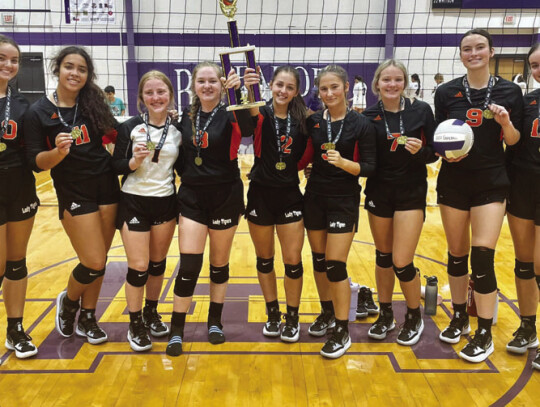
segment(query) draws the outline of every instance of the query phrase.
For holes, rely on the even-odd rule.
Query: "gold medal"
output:
[[[70,134],[73,140],[76,140],[80,138],[82,134],[82,131],[78,128],[73,128]]]
[[[323,149],[328,151],[329,150],[335,150],[337,144],[330,142],[323,144]]]
[[[398,139],[398,144],[405,145],[407,141],[407,136],[399,136]]]
[[[1,142],[0,143],[0,152],[2,152],[6,150],[7,149],[7,145],[5,143]]]
[[[197,166],[201,166],[203,161],[201,157],[197,156],[194,161]]]
[[[147,141],[146,146],[147,150],[150,151],[154,151],[155,149],[155,143],[151,141]]]
[[[275,168],[280,171],[285,169],[286,167],[286,163],[281,161],[275,164]]]
[[[486,119],[492,119],[494,118],[494,114],[491,110],[487,109],[483,111],[483,117]]]

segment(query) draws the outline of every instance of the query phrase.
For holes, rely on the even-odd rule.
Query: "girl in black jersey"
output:
[[[25,139],[28,158],[35,172],[50,169],[57,195],[60,219],[80,262],[70,275],[66,291],[61,292],[57,298],[56,329],[62,337],[69,337],[75,332],[80,336],[86,337],[89,343],[98,344],[107,340],[107,335],[97,324],[95,310],[106,266],[107,254],[115,232],[115,220],[119,189],[117,176],[112,172],[110,154],[102,147],[102,135],[114,127],[116,123],[104,99],[102,90],[94,83],[96,77],[93,61],[85,49],[77,46],[71,46],[62,49],[54,58],[51,65],[52,72],[58,79],[58,84],[54,92],[43,97],[31,106],[25,120]],[[79,306],[81,309],[76,329],[74,323]]]
[[[272,100],[269,105],[251,110],[253,121],[256,125],[254,132],[254,143],[255,161],[250,173],[250,184],[246,212],[250,233],[256,252],[258,277],[267,307],[268,319],[263,328],[263,335],[271,337],[280,336],[284,342],[297,342],[300,336],[299,307],[303,281],[303,270],[301,255],[304,239],[304,228],[302,216],[302,195],[300,191],[297,164],[305,149],[305,119],[307,107],[299,93],[300,79],[298,71],[290,66],[281,66],[275,70],[270,85]],[[280,242],[285,271],[284,284],[287,304],[286,323],[281,333],[281,314],[278,303],[276,277],[274,269],[274,230]],[[254,69],[248,68],[245,72],[245,82],[246,86],[259,82],[259,75],[253,75]]]
[[[536,316],[539,298],[540,280],[540,241],[538,237],[540,232],[540,183],[536,177],[540,174],[540,88],[524,96],[524,117],[520,142],[514,147],[509,155],[510,161],[510,170],[511,190],[507,208],[507,216],[514,245],[515,257],[515,281],[521,320],[520,326],[514,333],[514,337],[507,345],[507,351],[520,354],[526,353],[529,348],[538,347],[538,342],[536,330]],[[536,43],[530,50],[528,54],[528,60],[532,76],[536,81],[540,81],[540,43]],[[540,370],[540,350],[533,362],[533,367]]]
[[[7,83],[18,74],[20,58],[20,50],[16,42],[8,37],[0,34],[0,103],[2,107],[0,113],[2,128],[0,135],[0,236],[0,285],[2,289],[7,318],[6,349],[14,350],[17,358],[25,358],[35,355],[38,350],[24,330],[22,323],[26,295],[27,283],[26,251],[39,201],[36,195],[35,179],[24,158],[22,146],[23,116],[28,107],[28,102],[15,92]]]
[[[168,109],[174,108],[174,92],[171,82],[161,71],[150,71],[143,75],[139,83],[138,92],[138,107],[142,114],[130,119],[119,126],[117,140],[113,158],[113,166],[117,173],[124,175],[121,188],[122,192],[118,210],[117,226],[120,230],[128,261],[126,296],[130,318],[128,340],[132,349],[136,351],[143,351],[151,349],[152,345],[147,328],[153,336],[160,337],[169,334],[169,327],[162,322],[157,307],[166,268],[166,256],[175,230],[177,213],[173,166],[177,158],[181,141],[181,135],[168,116]],[[142,302],[146,286],[146,306],[142,310]]]
[[[323,347],[321,353],[324,357],[337,358],[344,354],[351,344],[348,328],[348,314],[351,294],[346,266],[347,259],[357,225],[360,196],[359,176],[369,176],[374,173],[376,158],[374,128],[367,118],[354,111],[349,111],[347,104],[347,94],[349,86],[345,70],[339,66],[330,65],[320,71],[316,79],[321,99],[326,107],[323,111],[315,113],[307,119],[308,141],[306,152],[299,166],[304,167],[307,162],[312,161],[313,165],[304,196],[304,221],[313,255],[314,273],[323,311],[307,331],[313,336],[324,336],[328,329],[335,326],[333,334]]]
[[[437,160],[432,148],[433,135],[435,127],[433,112],[428,104],[417,99],[404,98],[404,92],[407,88],[407,70],[401,62],[391,59],[382,63],[376,70],[372,84],[373,92],[379,96],[379,101],[363,113],[372,120],[377,132],[377,173],[367,180],[365,205],[376,249],[376,276],[378,295],[381,311],[379,317],[369,330],[368,335],[375,339],[385,339],[388,332],[395,327],[392,309],[392,299],[395,277],[399,279],[401,288],[407,302],[407,310],[404,323],[397,337],[397,343],[404,345],[412,345],[417,343],[424,329],[420,308],[420,277],[413,262],[425,215],[427,187],[427,178],[426,164]]]
[[[476,29],[467,32],[461,39],[460,48],[461,61],[467,70],[466,75],[441,85],[435,95],[436,119],[439,123],[447,119],[457,119],[468,122],[474,132],[474,144],[469,154],[458,159],[443,159],[437,182],[437,191],[442,220],[448,244],[448,272],[454,312],[454,316],[450,324],[440,335],[440,340],[450,343],[458,343],[461,335],[469,332],[469,318],[466,311],[466,304],[468,281],[468,256],[471,251],[471,268],[478,314],[478,328],[472,340],[459,353],[460,357],[472,362],[482,362],[493,352],[491,328],[497,293],[497,285],[494,267],[494,255],[504,216],[509,186],[509,182],[505,167],[503,140],[509,146],[519,141],[523,101],[520,87],[501,78],[490,76],[489,61],[494,54],[491,36],[484,30]]]
[[[226,82],[222,75],[220,67],[211,62],[202,62],[193,71],[191,88],[193,96],[192,106],[184,111],[180,125],[182,136],[182,146],[177,167],[182,183],[178,192],[180,268],[175,282],[173,311],[169,341],[166,351],[168,355],[177,356],[182,352],[182,341],[186,316],[203,262],[203,253],[208,236],[210,240],[210,303],[208,319],[208,338],[211,344],[223,343],[226,339],[222,329],[221,317],[229,276],[229,260],[233,239],[240,217],[244,211],[243,187],[238,166],[237,154],[241,139],[241,132],[234,114],[227,112],[225,105],[221,102],[224,88],[240,88],[239,78],[232,69]]]

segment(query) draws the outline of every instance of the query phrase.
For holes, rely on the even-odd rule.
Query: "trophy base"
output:
[[[266,101],[257,101],[259,102],[254,102],[250,103],[235,105],[231,105],[226,108],[227,111],[232,111],[245,109],[249,109],[266,105]]]

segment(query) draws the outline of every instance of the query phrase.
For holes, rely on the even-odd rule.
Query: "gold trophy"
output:
[[[237,0],[218,0],[222,14],[228,18],[228,27],[230,42],[230,48],[224,50],[219,53],[222,65],[226,76],[231,70],[230,54],[244,53],[247,67],[256,69],[255,55],[254,54],[255,46],[240,46],[239,34],[238,33],[237,22],[234,18],[237,8],[236,6]],[[247,97],[238,101],[235,89],[227,89],[227,93],[229,105],[227,111],[245,109],[266,105],[261,96],[260,86],[256,84],[249,87]]]

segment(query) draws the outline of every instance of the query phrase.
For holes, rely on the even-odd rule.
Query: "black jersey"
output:
[[[377,172],[369,179],[387,183],[414,183],[425,180],[427,176],[426,164],[436,161],[437,157],[433,150],[433,135],[436,125],[431,107],[423,101],[405,98],[405,105],[403,110],[397,113],[386,111],[382,113],[379,102],[365,110],[362,114],[370,118],[376,130],[377,150]],[[415,155],[406,150],[404,144],[399,144],[400,130],[400,114],[402,118],[404,133],[407,137],[416,138],[422,140],[422,148]],[[385,117],[391,134],[389,137],[386,131]]]
[[[11,88],[11,99],[9,123],[6,134],[3,136],[2,141],[6,146],[6,150],[0,153],[0,168],[5,168],[22,166],[25,162],[23,144],[23,122],[24,115],[29,106],[28,101]],[[3,106],[0,110],[0,132],[4,125],[6,103],[7,97],[0,98],[0,106]]]
[[[102,136],[90,120],[82,116],[79,108],[74,127],[80,129],[81,137],[73,141],[69,152],[61,162],[51,169],[51,177],[56,181],[66,181],[71,182],[85,179],[111,171],[111,157],[102,144]],[[55,146],[55,139],[59,132],[71,132],[60,120],[57,113],[57,107],[44,95],[30,107],[25,118],[24,136],[29,162],[35,172],[43,171],[36,165],[36,156],[43,151],[52,150]],[[60,107],[61,114],[65,122],[71,125],[74,117],[75,107],[68,108]]]
[[[180,175],[183,183],[190,186],[205,185],[215,185],[234,182],[240,178],[237,155],[241,140],[242,132],[235,115],[247,115],[247,120],[243,118],[242,123],[249,122],[249,112],[240,110],[235,113],[227,111],[225,106],[221,106],[214,116],[206,132],[201,136],[199,157],[202,161],[200,166],[196,164],[194,160],[198,157],[197,144],[192,129],[192,120],[189,107],[184,110],[179,128],[182,135],[182,145],[177,163],[175,167]],[[203,129],[212,112],[200,112],[200,128]]]
[[[474,132],[474,142],[468,157],[459,162],[451,163],[443,161],[440,173],[448,173],[487,169],[505,166],[502,127],[493,119],[483,118],[482,109],[486,94],[486,88],[480,89],[470,89],[472,105],[468,102],[463,81],[464,77],[460,77],[439,86],[435,95],[435,116],[438,123],[448,119],[459,119],[469,124]],[[491,102],[505,107],[515,128],[519,130],[521,127],[523,111],[523,98],[521,88],[517,85],[498,76],[492,91]]]
[[[375,131],[369,119],[355,111],[349,111],[345,118],[342,132],[336,147],[343,158],[360,163],[361,173],[355,176],[327,162],[327,157],[324,144],[328,143],[327,128],[327,121],[323,117],[324,112],[320,111],[307,118],[308,141],[305,153],[299,164],[299,168],[304,167],[308,162],[313,161],[313,167],[305,189],[316,194],[331,196],[347,196],[356,195],[361,188],[358,182],[358,176],[368,177],[374,174],[376,162],[376,150]],[[331,123],[332,139],[336,137],[343,121],[339,120]]]
[[[260,113],[256,118],[256,126],[253,132],[254,138],[254,151],[255,157],[254,164],[250,173],[250,180],[258,184],[275,187],[279,187],[294,186],[299,184],[298,171],[297,164],[304,152],[307,138],[301,131],[301,126],[299,122],[291,117],[290,131],[287,138],[287,119],[277,118],[279,129],[280,144],[281,154],[278,152],[278,142],[275,127],[274,114],[270,106],[264,106],[259,109]],[[281,155],[281,160],[285,164],[285,168],[281,170],[277,169],[276,165],[280,160]]]
[[[540,104],[540,89],[538,89],[524,96],[524,111],[523,122],[521,132],[521,137],[519,143],[506,150],[512,154],[511,163],[520,168],[536,173],[540,173],[540,114],[539,110]]]
[[[151,124],[146,125],[141,115],[137,115],[119,125],[112,165],[116,173],[123,175],[122,182],[122,191],[133,195],[159,197],[169,196],[175,193],[174,182],[174,173],[173,166],[178,156],[181,139],[181,134],[172,122],[168,128],[167,136],[160,151],[156,162],[152,161],[155,151],[145,158],[135,171],[130,169],[129,162],[133,155],[133,145],[142,142],[146,144],[149,130],[150,139],[157,147],[161,139],[165,126],[158,127]]]

